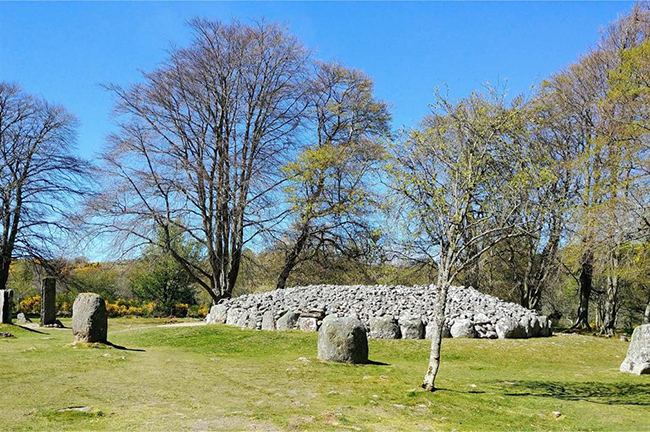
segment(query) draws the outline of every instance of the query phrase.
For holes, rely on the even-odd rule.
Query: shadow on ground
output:
[[[505,396],[526,396],[555,398],[560,400],[579,401],[610,405],[627,405],[650,406],[650,382],[642,383],[629,383],[621,382],[617,383],[605,382],[576,382],[542,381],[522,381],[512,382],[500,381],[499,384]]]
[[[119,345],[115,344],[111,342],[108,341],[104,343],[104,344],[111,347],[115,349],[128,351],[139,352],[146,352],[146,349],[129,348]]]

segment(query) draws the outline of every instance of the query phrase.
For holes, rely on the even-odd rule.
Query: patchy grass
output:
[[[428,341],[370,341],[371,359],[380,364],[358,366],[322,363],[316,359],[316,334],[296,332],[261,332],[221,326],[157,327],[163,320],[130,319],[109,320],[109,338],[114,346],[72,345],[71,329],[46,329],[35,332],[16,326],[0,325],[0,332],[11,332],[14,338],[0,338],[0,430],[419,430],[650,430],[650,376],[638,377],[617,372],[629,345],[623,342],[577,335],[527,340],[478,340],[446,339],[443,343],[443,363],[437,384],[444,389],[431,395],[418,387],[427,364]]]

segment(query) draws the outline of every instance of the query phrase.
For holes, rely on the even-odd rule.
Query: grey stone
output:
[[[106,307],[104,299],[100,295],[93,293],[80,293],[74,301],[73,308],[72,327],[75,341],[80,342],[106,342],[108,326]]]
[[[362,322],[356,318],[350,317],[338,318],[331,315],[324,319],[318,333],[318,357],[326,361],[352,363],[366,363],[368,360],[368,343],[365,328]]]
[[[41,290],[41,309],[40,326],[45,326],[55,324],[56,318],[56,279],[52,277],[47,277],[42,279]]]
[[[9,289],[0,290],[0,324],[12,324],[13,302],[13,290]]]
[[[262,315],[262,319],[261,328],[263,330],[272,331],[276,330],[276,325],[273,312],[269,310],[268,310]]]
[[[388,315],[388,316],[370,318],[369,325],[370,330],[369,334],[370,338],[379,339],[401,339],[401,331],[397,321],[393,316]]]
[[[297,325],[300,330],[303,331],[313,332],[318,331],[318,321],[316,318],[312,317],[304,317],[300,316],[298,320]]]
[[[450,330],[452,338],[475,338],[477,335],[472,321],[468,319],[462,319],[464,320],[459,320],[454,323]]]
[[[510,319],[502,319],[497,322],[496,328],[496,332],[499,338],[527,338],[527,332],[525,328],[517,321]]]
[[[636,327],[633,333],[626,357],[620,367],[620,371],[637,375],[650,374],[650,323]]]
[[[235,325],[241,328],[246,328],[248,324],[249,316],[249,311],[245,310],[243,310],[239,316]]]
[[[237,325],[239,319],[243,312],[243,310],[239,308],[233,307],[228,309],[227,313],[226,324],[229,325],[233,325],[231,326]]]
[[[283,316],[278,319],[277,324],[277,330],[290,330],[295,329],[300,315],[299,313],[288,311]]]
[[[221,324],[225,323],[227,318],[228,308],[225,304],[218,304],[212,306],[209,313],[206,318],[206,322],[209,324]]]
[[[423,339],[425,334],[424,331],[424,326],[422,321],[420,317],[400,317],[399,320],[400,329],[403,339]]]
[[[23,324],[33,322],[23,313],[18,313],[17,316],[17,322]]]

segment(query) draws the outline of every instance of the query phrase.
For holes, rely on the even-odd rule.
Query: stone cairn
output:
[[[406,339],[416,339],[429,338],[433,329],[433,314],[436,298],[436,291],[433,285],[413,286],[360,286],[313,285],[246,295],[224,301],[212,307],[206,319],[207,323],[223,323],[251,329],[317,331],[326,316],[358,318],[373,338]],[[514,303],[505,302],[469,287],[450,287],[447,302],[447,319],[442,333],[446,337],[489,338],[523,338],[551,336],[551,322],[548,318]]]
[[[41,309],[40,326],[56,326],[57,322],[56,315],[56,279],[51,277],[47,277],[42,279],[41,292]]]
[[[6,289],[4,290],[0,290],[0,324],[12,324],[13,300],[13,290]]]
[[[620,367],[620,371],[639,375],[646,374],[650,374],[650,324],[648,324],[639,326],[634,330],[628,351],[625,359]]]
[[[75,342],[98,342],[103,343],[107,342],[107,334],[108,324],[106,306],[104,299],[100,295],[93,293],[81,293],[76,298],[73,305],[72,328],[74,336]]]

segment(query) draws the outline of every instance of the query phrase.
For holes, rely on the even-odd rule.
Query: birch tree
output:
[[[401,247],[418,259],[429,262],[437,271],[437,282],[431,293],[437,300],[434,315],[434,328],[429,363],[422,386],[429,391],[435,391],[435,381],[440,364],[440,355],[448,289],[461,272],[502,241],[522,234],[516,213],[527,204],[527,191],[537,176],[532,162],[525,159],[522,142],[527,136],[526,109],[522,98],[516,98],[508,105],[502,92],[490,91],[489,95],[474,94],[454,104],[439,94],[432,113],[423,120],[422,124],[394,146],[388,170],[391,176],[390,186],[396,198],[402,228],[399,237]]]

